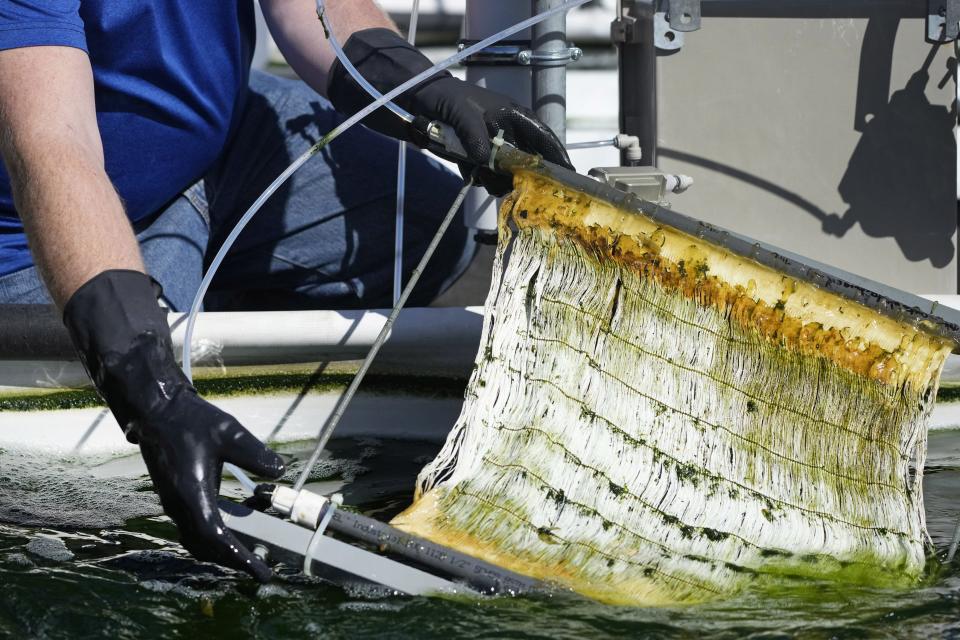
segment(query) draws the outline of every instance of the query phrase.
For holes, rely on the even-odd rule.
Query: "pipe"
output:
[[[566,66],[568,60],[545,61],[569,51],[566,28],[566,13],[560,13],[533,28],[531,47],[533,55],[532,74],[532,107],[540,120],[550,127],[562,142],[566,142]],[[532,0],[532,14],[537,15],[561,4],[563,0]]]
[[[637,137],[645,164],[653,166],[657,164],[658,101],[657,92],[657,62],[654,38],[654,19],[653,6],[648,2],[630,2],[623,5],[623,13],[617,16],[614,31],[618,36],[618,77],[620,101],[620,132]],[[632,166],[636,164],[625,151],[621,155],[621,166]]]
[[[466,0],[464,19],[464,42],[469,43],[484,39],[509,25],[530,18],[531,3],[523,0]],[[487,64],[471,61],[466,67],[466,78],[467,82],[504,94],[523,106],[530,106],[532,91],[531,75],[528,66]],[[464,208],[464,222],[467,227],[485,235],[494,236],[497,230],[498,200],[490,197],[482,188],[474,188],[468,196]],[[530,42],[531,35],[529,31],[520,31],[512,40],[514,44]]]

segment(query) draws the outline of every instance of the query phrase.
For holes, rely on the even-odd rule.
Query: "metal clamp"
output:
[[[928,0],[927,19],[927,41],[934,43],[945,43],[955,41],[960,37],[960,0]]]
[[[570,46],[565,49],[560,49],[555,51],[543,52],[537,52],[530,50],[521,51],[517,56],[517,63],[524,66],[534,65],[539,66],[564,66],[581,59],[583,55],[582,49],[574,46]]]
[[[465,66],[477,65],[486,66],[564,66],[581,59],[583,55],[583,50],[570,44],[567,48],[548,52],[535,52],[530,49],[528,42],[516,44],[499,44],[488,47],[466,58],[461,62]],[[459,52],[475,43],[465,40],[458,43]]]

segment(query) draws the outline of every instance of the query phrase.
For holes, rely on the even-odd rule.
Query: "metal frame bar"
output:
[[[655,45],[654,23],[657,12],[667,11],[678,0],[620,0],[620,12],[612,25],[612,37],[619,51],[620,132],[640,138],[645,164],[656,165],[658,121],[657,64],[658,51]],[[938,0],[930,4],[931,0],[699,0],[701,16],[712,18],[805,18],[816,19],[884,17],[899,18],[927,18],[932,21],[933,4],[949,20],[958,13],[957,0]],[[958,29],[949,27],[944,38],[949,38]],[[627,166],[626,158],[622,154],[621,165]]]
[[[295,524],[254,510],[246,506],[220,499],[219,505],[224,524],[242,540],[253,548],[262,547],[272,559],[294,566],[309,566],[311,574],[323,575],[337,582],[365,582],[378,584],[408,595],[427,595],[441,593],[474,595],[511,595],[548,590],[544,583],[407,533],[369,517],[339,509],[334,510],[327,529],[342,536],[378,549],[382,553],[400,557],[412,564],[407,564],[376,553]]]
[[[927,7],[926,0],[700,0],[703,17],[750,18],[862,18],[890,16],[905,18],[923,18],[927,16]]]
[[[658,106],[657,71],[657,51],[655,46],[654,29],[655,0],[640,0],[633,2],[625,2],[612,27],[612,38],[618,48],[618,80],[620,101],[619,118],[620,133],[637,137],[642,151],[644,164],[656,165],[657,159]],[[621,166],[629,166],[626,151],[621,151]]]
[[[530,170],[618,207],[650,218],[685,233],[724,248],[738,255],[874,310],[898,321],[921,326],[931,333],[956,342],[955,352],[960,352],[960,312],[912,294],[803,257],[768,244],[757,241],[649,202],[640,200],[635,194],[625,193],[606,184],[509,147],[505,146],[498,154],[498,166],[505,170]]]
[[[328,577],[338,582],[358,582],[378,584],[408,595],[455,594],[477,594],[472,589],[377,555],[324,535],[314,540],[314,531],[225,500],[220,500],[220,511],[225,525],[243,541],[254,547],[263,547],[270,558],[295,566],[302,566],[309,561],[313,574]]]

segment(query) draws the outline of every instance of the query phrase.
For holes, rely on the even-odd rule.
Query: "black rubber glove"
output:
[[[284,461],[227,414],[200,398],[176,363],[165,312],[157,305],[158,287],[149,277],[139,272],[116,270],[104,272],[87,282],[71,297],[64,309],[64,319],[86,369],[131,443],[138,444],[164,509],[178,526],[182,544],[194,557],[244,571],[263,582],[270,580],[271,570],[236,540],[220,519],[217,503],[222,463],[231,462],[259,476],[275,479],[283,475]]]
[[[545,159],[568,168],[573,169],[563,144],[556,135],[529,110],[515,103],[507,96],[458,80],[445,71],[425,81],[396,99],[396,103],[416,117],[440,121],[452,126],[463,144],[472,165],[460,169],[465,174],[480,166],[478,179],[492,194],[500,196],[511,190],[512,177],[495,174],[487,168],[491,149],[491,140],[501,129],[504,133],[504,139],[523,151],[539,154]],[[384,94],[432,66],[430,60],[396,33],[388,29],[375,28],[355,32],[344,45],[344,52],[363,77]],[[331,103],[342,113],[353,114],[374,101],[351,76],[338,60],[331,70],[328,92]],[[427,143],[422,134],[384,107],[369,116],[363,123],[385,134],[423,146]]]

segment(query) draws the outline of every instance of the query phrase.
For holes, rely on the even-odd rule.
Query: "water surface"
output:
[[[163,517],[136,461],[111,462],[89,470],[66,462],[33,459],[0,452],[0,635],[14,637],[71,638],[247,638],[572,638],[615,636],[670,638],[960,638],[960,571],[955,567],[934,569],[924,582],[909,590],[868,589],[811,582],[778,594],[745,594],[723,603],[663,609],[609,607],[566,594],[478,601],[390,596],[374,590],[344,589],[281,568],[274,583],[263,587],[231,572],[192,561],[175,543],[175,528]],[[313,475],[319,490],[342,489],[347,502],[386,520],[409,503],[413,477],[438,448],[439,444],[368,440],[332,442],[331,455]],[[938,549],[945,550],[960,512],[960,431],[932,433],[925,486],[929,527]],[[293,450],[295,472],[304,452]]]

